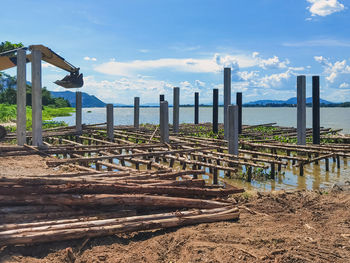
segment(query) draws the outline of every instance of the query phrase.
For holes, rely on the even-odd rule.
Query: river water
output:
[[[273,108],[261,107],[263,108],[243,108],[242,112],[243,120],[243,124],[251,125],[276,122],[280,126],[296,127],[296,108],[287,107]],[[321,108],[321,126],[329,128],[339,129],[343,129],[343,133],[350,134],[350,108]],[[101,123],[106,121],[106,108],[83,108],[83,123],[88,124]],[[114,108],[114,121],[115,125],[127,125],[133,123],[133,108]],[[158,124],[159,120],[159,108],[140,108],[140,123],[145,123]],[[194,123],[194,107],[180,107],[180,123]],[[199,107],[199,122],[212,122],[212,107]],[[67,117],[58,117],[53,120],[64,121],[70,125],[75,125],[75,113],[71,116]],[[307,107],[307,127],[312,127],[312,109]],[[223,122],[223,109],[221,106],[219,112],[219,122]],[[172,108],[169,108],[169,120],[172,124]]]
[[[337,169],[336,164],[330,159],[330,167],[329,171],[325,171],[325,165],[324,160],[320,161],[319,165],[311,164],[304,166],[304,177],[298,176],[299,171],[290,164],[285,168],[282,169],[283,173],[278,174],[275,180],[254,180],[250,183],[237,179],[228,179],[232,184],[252,190],[268,190],[291,189],[317,189],[329,187],[335,183],[350,180],[350,167],[348,167],[348,160],[342,160],[341,168]],[[296,127],[296,108],[280,107],[282,108],[263,108],[243,108],[243,124],[253,125],[276,122],[280,126]],[[321,108],[321,126],[328,128],[339,129],[343,129],[343,133],[350,134],[350,108]],[[106,108],[83,108],[83,123],[88,124],[101,123],[106,121]],[[114,108],[114,121],[115,125],[129,125],[133,124],[133,108]],[[140,123],[147,123],[158,124],[159,120],[159,108],[140,108]],[[180,107],[180,123],[193,123],[194,119],[194,107]],[[212,122],[212,107],[200,107],[199,114],[199,122]],[[75,125],[75,113],[71,116],[54,118],[55,121],[64,121],[70,125]],[[312,127],[312,109],[307,107],[307,127]],[[223,108],[219,108],[219,122],[223,122]],[[169,122],[172,123],[172,108],[169,108]],[[223,177],[223,172],[219,177]]]

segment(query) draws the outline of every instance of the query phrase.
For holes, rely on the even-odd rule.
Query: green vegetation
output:
[[[53,118],[58,117],[66,116],[70,116],[75,110],[74,108],[53,108],[48,106],[44,106],[42,111],[43,129],[48,128],[60,126],[66,126],[67,124],[63,122],[58,122],[52,121]],[[14,122],[16,119],[17,109],[17,105],[10,105],[0,104],[0,123],[5,122]],[[27,130],[31,130],[32,122],[32,110],[30,106],[27,106],[26,108]],[[11,127],[11,130],[14,131],[16,127]]]
[[[8,41],[4,41],[6,42],[1,42],[0,45],[0,53],[15,49],[23,47],[23,44],[21,43],[16,43],[18,44],[14,43],[14,44]]]
[[[0,104],[7,104],[11,105],[16,104],[16,84],[17,80],[16,77],[7,74],[0,71]],[[42,103],[44,106],[59,107],[57,108],[66,107],[71,107],[70,103],[66,100],[62,98],[53,98],[50,92],[46,87],[43,87],[42,92]],[[0,47],[0,53],[19,48],[24,46],[20,43],[14,44],[8,41],[4,41],[6,42],[1,42]],[[26,94],[27,106],[31,106],[31,99],[32,93],[31,95],[32,88],[31,90],[31,85],[27,85]],[[9,56],[13,56],[10,53]]]

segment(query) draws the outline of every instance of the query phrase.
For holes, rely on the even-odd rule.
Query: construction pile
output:
[[[239,211],[232,203],[227,201],[227,196],[244,191],[233,187],[207,186],[203,179],[193,179],[193,175],[203,174],[203,170],[183,171],[151,171],[127,171],[87,172],[56,174],[37,176],[30,176],[18,178],[4,177],[0,178],[0,246],[19,244],[28,244],[109,235],[120,233],[172,227],[193,224],[238,219]]]

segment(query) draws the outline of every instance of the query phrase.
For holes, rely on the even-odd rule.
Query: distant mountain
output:
[[[84,92],[82,92],[82,106],[85,107],[105,107],[106,104],[102,101],[93,95],[90,95]],[[68,100],[73,108],[74,107],[76,106],[76,94],[75,92],[67,91],[59,92],[51,91],[52,96],[55,97],[61,97]]]
[[[276,105],[293,105],[297,104],[297,99],[298,98],[294,97],[287,100],[261,100],[250,102],[243,104],[246,106],[253,106],[257,105],[257,106]],[[322,99],[320,99],[320,103],[326,105],[335,104],[335,103]],[[312,103],[312,97],[309,97],[305,99],[307,104]]]
[[[286,101],[285,102],[285,103],[290,104],[297,104],[297,97],[292,97],[294,98],[291,98]],[[323,104],[336,104],[332,102],[326,100],[320,99],[320,103]],[[307,99],[306,97],[306,103],[312,103],[312,97],[308,97]]]
[[[264,106],[268,104],[282,104],[286,103],[286,101],[278,100],[258,100],[256,101],[250,102],[243,104],[246,105],[260,105]]]

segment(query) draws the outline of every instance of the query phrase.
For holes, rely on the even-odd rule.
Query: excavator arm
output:
[[[76,68],[62,57],[47,47],[42,45],[31,45],[28,50],[40,50],[42,54],[42,60],[48,63],[64,70],[71,73],[69,75],[65,76],[62,80],[58,80],[54,82],[56,84],[66,88],[79,88],[83,86],[83,74],[79,73],[79,68]],[[15,49],[6,52],[0,53],[0,71],[10,68],[17,66],[17,57],[13,55],[19,49]],[[27,63],[31,61],[31,53],[26,56]]]

